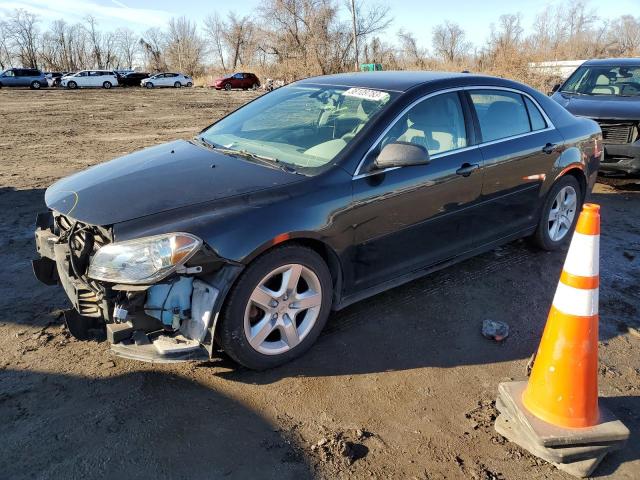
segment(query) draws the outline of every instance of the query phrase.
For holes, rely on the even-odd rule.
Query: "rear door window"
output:
[[[514,92],[499,90],[471,90],[469,93],[479,121],[483,142],[488,142],[531,132],[529,118],[522,95]]]

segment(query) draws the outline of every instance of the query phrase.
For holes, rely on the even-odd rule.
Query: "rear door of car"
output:
[[[482,192],[482,205],[476,218],[475,227],[477,245],[482,245],[521,233],[529,229],[536,223],[539,204],[540,189],[545,178],[560,154],[564,139],[554,127],[551,121],[533,98],[523,92],[511,89],[492,87],[479,87],[466,90],[474,110],[481,137],[480,151],[485,165]]]
[[[16,86],[25,87],[30,85],[30,81],[29,70],[27,69],[16,69],[15,72],[15,80],[16,78],[15,84]]]
[[[242,73],[237,73],[233,75],[231,79],[231,83],[233,88],[243,88],[244,76]]]
[[[411,106],[392,123],[366,156],[353,179],[354,203],[351,212],[354,227],[353,284],[350,288],[362,290],[443,261],[470,250],[473,245],[473,218],[482,190],[482,159],[479,150],[475,145],[472,118],[464,96],[459,90],[428,95]],[[385,145],[393,142],[410,142],[427,148],[432,159],[429,164],[376,171],[367,169]]]

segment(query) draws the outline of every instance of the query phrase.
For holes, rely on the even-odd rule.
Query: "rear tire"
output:
[[[177,88],[181,88],[182,85],[181,84],[179,81],[177,81],[174,83],[174,87]]]
[[[38,81],[33,81],[30,86],[31,89],[35,90],[39,90],[41,87],[41,83]]]
[[[571,175],[565,175],[556,181],[548,193],[542,208],[539,222],[536,230],[532,237],[533,242],[541,249],[549,251],[557,250],[564,246],[571,238],[584,200],[584,194],[577,179]],[[575,203],[569,200],[566,206],[562,205],[559,197],[564,195],[569,197],[575,194]],[[559,234],[555,222],[559,222]]]
[[[333,293],[332,279],[328,267],[318,253],[309,248],[296,245],[286,245],[269,251],[256,259],[244,270],[229,293],[224,306],[220,323],[216,331],[216,339],[225,352],[235,361],[249,369],[260,370],[276,367],[292,360],[308,350],[318,337],[326,322],[330,312]],[[252,300],[258,290],[272,303],[264,309]],[[303,307],[295,300],[305,298],[304,294],[313,296],[313,306]],[[258,325],[265,324],[269,333],[262,336],[258,333],[250,340],[250,333],[253,328],[264,329]],[[274,294],[279,290],[279,296],[263,293],[270,291]],[[284,285],[294,285],[292,290]],[[293,312],[287,309],[290,304]],[[294,271],[300,272],[295,276]]]

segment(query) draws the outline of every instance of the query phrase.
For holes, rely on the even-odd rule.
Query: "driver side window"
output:
[[[467,135],[463,111],[458,94],[455,91],[434,96],[420,102],[399,118],[379,143],[378,152],[387,144],[397,142],[406,142],[415,144],[426,148],[430,156],[462,148],[467,146]]]

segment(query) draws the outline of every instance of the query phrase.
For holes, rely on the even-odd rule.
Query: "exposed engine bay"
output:
[[[169,272],[156,282],[134,281],[125,284],[109,280],[110,271],[106,268],[99,270],[94,260],[98,251],[106,252],[114,240],[111,228],[84,224],[57,212],[47,212],[37,216],[36,245],[41,258],[33,261],[34,272],[39,280],[50,285],[61,283],[74,308],[64,313],[65,322],[71,334],[80,339],[90,338],[96,330],[105,332],[115,354],[124,357],[157,362],[167,362],[209,358],[213,349],[213,333],[224,294],[242,267],[220,259],[200,241],[189,254],[188,261],[180,261],[168,268],[164,266],[158,267],[161,272]],[[127,268],[136,263],[119,252],[112,260],[123,265],[129,260]]]

